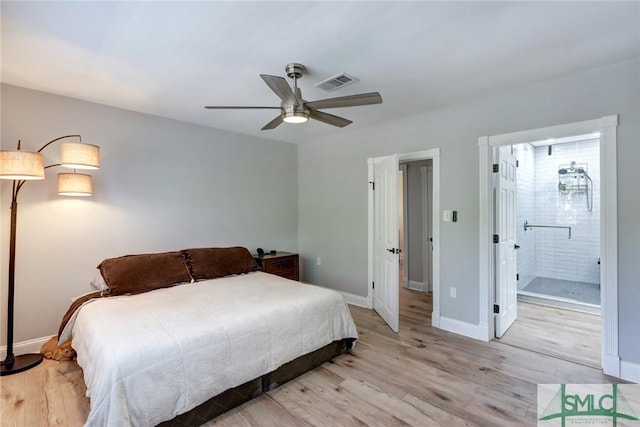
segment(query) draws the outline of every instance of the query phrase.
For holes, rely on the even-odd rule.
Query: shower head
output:
[[[588,174],[584,168],[577,168],[577,173],[581,174],[588,179],[591,180],[590,176]]]

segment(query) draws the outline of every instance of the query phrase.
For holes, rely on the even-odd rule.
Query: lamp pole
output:
[[[25,181],[18,182],[14,180],[13,185],[11,208],[10,241],[9,251],[8,292],[7,329],[7,351],[5,360],[1,362],[0,376],[8,375],[24,371],[36,366],[42,362],[43,356],[38,353],[32,353],[15,356],[13,352],[13,335],[15,284],[16,227],[17,223],[17,212],[18,206],[17,199],[18,193]]]

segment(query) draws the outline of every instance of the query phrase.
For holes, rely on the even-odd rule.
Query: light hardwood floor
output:
[[[499,342],[532,351],[587,365],[596,368],[601,367],[601,319],[599,315],[579,312],[527,303],[518,302],[518,318]]]
[[[358,327],[360,339],[351,353],[342,355],[328,363],[209,422],[206,426],[392,426],[396,425],[427,426],[507,426],[536,425],[536,383],[607,383],[613,380],[592,367],[495,341],[484,343],[445,332],[430,327],[431,300],[428,295],[401,290],[401,304],[400,333],[395,335],[373,311],[352,306],[351,311]],[[29,371],[1,379],[0,426],[81,426],[88,412],[89,402],[83,395],[85,389],[79,367],[74,362],[46,362]]]

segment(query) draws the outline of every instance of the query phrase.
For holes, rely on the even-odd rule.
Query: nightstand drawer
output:
[[[293,280],[299,280],[299,271],[298,262],[299,258],[297,254],[286,253],[284,252],[279,252],[274,255],[268,254],[261,256],[253,256],[259,266],[261,267],[264,272],[281,276]]]
[[[285,274],[289,274],[295,272],[297,264],[295,259],[292,257],[282,257],[284,258],[264,260],[263,267],[264,270],[271,273],[280,275]]]

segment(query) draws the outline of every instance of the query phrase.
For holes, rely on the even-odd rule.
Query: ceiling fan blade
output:
[[[314,119],[334,126],[340,127],[344,127],[352,123],[352,121],[341,117],[315,110],[309,109],[309,116]]]
[[[279,125],[283,122],[283,118],[282,115],[278,115],[278,116],[261,128],[261,130],[268,130],[276,128]]]
[[[255,106],[206,106],[203,108],[208,109],[280,109],[280,107]]]
[[[307,108],[314,109],[337,108],[368,105],[382,103],[382,98],[378,92],[370,92],[372,93],[367,93],[326,99],[322,100],[307,102],[305,104]]]
[[[267,85],[281,98],[284,103],[294,105],[299,105],[296,97],[293,91],[284,78],[278,76],[266,75],[262,74],[260,75]]]

